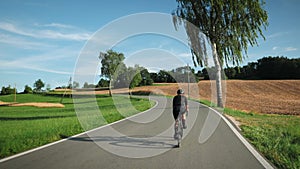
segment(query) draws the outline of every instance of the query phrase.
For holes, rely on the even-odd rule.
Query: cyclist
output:
[[[183,128],[185,129],[187,128],[186,123],[186,112],[188,112],[188,104],[187,99],[184,95],[184,90],[180,89],[177,90],[177,94],[173,99],[173,116],[175,120],[175,132],[174,137],[175,139],[178,127],[178,115],[180,115],[182,116],[182,120]]]

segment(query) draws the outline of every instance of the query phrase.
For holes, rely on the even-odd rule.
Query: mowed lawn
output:
[[[80,133],[84,131],[78,120],[74,107],[73,100],[66,96],[63,100],[64,108],[40,108],[29,106],[12,107],[8,106],[0,106],[0,158],[2,158],[28,150],[37,147]],[[113,102],[112,98],[105,95],[100,95],[96,97],[98,104],[98,108],[100,109],[103,116],[108,123],[124,118],[124,113],[120,114]],[[149,100],[138,98],[131,98],[130,101],[135,109],[130,108],[131,105],[126,104],[122,104],[122,98],[120,98],[118,104],[122,105],[122,109],[128,110],[125,116],[129,116],[141,112],[150,108],[154,104],[147,101]],[[17,97],[17,102],[21,103],[34,102],[38,102],[59,103],[62,97],[52,96],[46,96],[34,94],[19,94]],[[15,99],[13,95],[7,95],[5,96],[0,96],[0,100],[4,102],[11,102]],[[87,128],[89,129],[96,128],[107,123],[101,123],[94,122]],[[88,104],[87,102],[82,104]],[[118,96],[123,97],[125,96]]]

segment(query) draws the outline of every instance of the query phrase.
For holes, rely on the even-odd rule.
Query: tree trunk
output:
[[[222,66],[219,59],[217,52],[216,44],[214,42],[212,46],[213,50],[213,59],[215,64],[216,70],[216,82],[217,98],[217,106],[223,108],[224,105],[223,104],[222,87],[222,85],[221,74]]]
[[[109,96],[112,97],[111,87],[110,89],[109,87]]]
[[[109,83],[109,87],[108,85],[109,91],[109,96],[112,97],[112,90],[111,92],[112,88],[112,78],[110,78]]]

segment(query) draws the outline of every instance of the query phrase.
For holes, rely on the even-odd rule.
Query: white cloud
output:
[[[58,74],[65,74],[69,75],[72,74],[75,62],[79,52],[76,47],[65,47],[63,48],[55,48],[55,50],[51,49],[47,50],[44,50],[37,54],[23,55],[15,56],[3,55],[7,57],[4,59],[0,60],[0,70],[7,70],[24,69],[23,71],[29,70],[33,70],[46,72]]]
[[[74,33],[68,34],[55,31],[51,30],[41,30],[43,31],[38,31],[38,36],[34,36],[38,38],[40,37],[42,38],[55,39],[72,40],[82,41],[83,40],[88,40],[90,38],[90,34],[86,33]]]
[[[0,22],[0,29],[12,33],[20,35],[25,36],[42,39],[44,38],[49,39],[69,40],[83,41],[89,39],[91,35],[91,33],[83,31],[72,33],[67,33],[61,30],[60,31],[47,29],[36,29],[30,28],[20,27],[15,24],[10,23],[6,22]],[[70,28],[73,26],[54,23],[49,25],[62,28],[63,27],[67,28],[66,27]],[[66,31],[69,32],[70,32],[70,30]]]
[[[191,53],[180,53],[178,54],[177,55],[177,56],[187,58],[192,58],[192,57]]]
[[[271,49],[273,50],[277,50],[278,48],[279,47],[275,46]]]
[[[58,23],[43,24],[36,23],[33,25],[41,27],[50,27],[57,28],[72,29],[77,29],[75,26],[69,25]]]
[[[0,69],[4,69],[6,72],[9,69],[14,69],[12,70],[19,69],[26,69],[40,71],[51,73],[60,74],[64,74],[71,75],[72,73],[70,72],[62,71],[54,69],[49,69],[44,66],[41,63],[40,65],[36,63],[32,63],[24,62],[24,60],[22,59],[18,60],[10,61],[0,60],[1,65]]]
[[[53,45],[45,44],[46,43],[36,42],[30,41],[20,37],[17,37],[5,34],[0,33],[0,43],[9,44],[7,45],[12,45],[12,46],[24,49],[41,49],[41,47],[50,48],[48,47],[53,47]]]
[[[295,51],[299,49],[292,47],[288,47],[284,49],[286,50],[284,51]]]
[[[23,68],[25,68],[33,70],[41,71],[51,73],[60,74],[67,75],[71,75],[72,73],[73,72],[59,71],[61,70],[49,69],[36,66],[28,65],[24,65]]]
[[[274,33],[268,36],[267,35],[267,39],[275,38],[287,35],[288,34],[290,33],[287,32],[276,32],[278,33]]]

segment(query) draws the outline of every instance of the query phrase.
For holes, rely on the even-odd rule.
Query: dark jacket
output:
[[[179,113],[182,114],[186,111],[187,102],[187,98],[185,96],[181,95],[176,95],[173,99],[173,115],[176,120]]]

